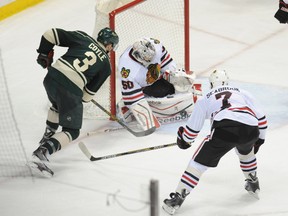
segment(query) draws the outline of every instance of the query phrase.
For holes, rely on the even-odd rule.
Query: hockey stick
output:
[[[80,142],[78,145],[81,150],[87,157],[91,161],[96,161],[101,160],[118,157],[121,156],[132,154],[143,152],[160,149],[163,148],[169,147],[177,145],[176,143],[173,143],[156,146],[144,148],[120,153],[109,155],[98,157],[94,157],[90,152],[86,146],[83,142]]]
[[[110,127],[112,128],[101,129],[103,130],[91,131],[86,133],[87,136],[90,136],[101,133],[107,133],[112,132],[125,130],[125,128],[123,127],[116,127],[114,128]]]
[[[98,107],[104,112],[108,115],[109,115],[111,119],[117,122],[127,130],[135,136],[138,137],[140,137],[152,134],[156,129],[156,127],[155,126],[145,131],[138,131],[140,132],[134,131],[130,128],[124,123],[114,115],[108,111],[93,99],[91,100],[93,104],[94,104]]]
[[[193,105],[195,104],[193,103],[191,103],[191,104],[181,110],[176,112],[172,114],[166,114],[154,111],[153,112],[157,114],[164,115],[162,116],[170,117],[175,116],[175,115],[184,111]],[[152,105],[151,107],[153,107]],[[155,106],[154,108],[156,108]]]

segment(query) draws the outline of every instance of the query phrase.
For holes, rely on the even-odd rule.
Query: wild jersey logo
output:
[[[124,66],[121,70],[121,75],[123,78],[127,78],[128,77],[130,73],[130,69],[125,69]]]
[[[148,70],[146,76],[146,80],[147,84],[151,84],[153,83],[159,78],[160,74],[161,65],[156,63],[155,64],[151,64],[148,66]]]

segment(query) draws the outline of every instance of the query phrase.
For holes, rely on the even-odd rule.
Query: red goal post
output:
[[[160,40],[176,62],[178,67],[183,67],[186,71],[190,71],[190,57],[189,52],[190,48],[189,39],[189,0],[134,0],[111,11],[107,12],[107,19],[109,19],[110,28],[116,31],[119,36],[119,45],[118,49],[110,54],[111,60],[112,73],[109,79],[100,89],[95,96],[95,100],[98,102],[113,114],[116,114],[116,103],[121,99],[120,84],[118,83],[117,66],[117,61],[124,50],[136,40],[142,37],[152,37]],[[111,9],[111,4],[116,4],[117,0],[98,0],[98,4],[102,1],[106,3],[110,1],[109,6]],[[97,118],[104,114],[97,110]],[[96,13],[96,17],[103,16],[102,12],[101,15]],[[95,25],[95,29],[100,27]],[[91,113],[94,115],[95,111]]]

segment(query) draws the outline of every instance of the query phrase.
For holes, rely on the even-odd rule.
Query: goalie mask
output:
[[[117,49],[119,41],[119,38],[116,32],[115,32],[111,29],[107,27],[99,31],[97,39],[97,41],[101,43],[105,46],[109,44],[113,44],[112,45],[114,51]]]
[[[155,48],[154,46],[149,40],[145,39],[140,39],[133,44],[133,49],[132,54],[134,58],[145,66],[149,65],[150,61],[151,62],[155,55]]]
[[[214,70],[211,74],[209,78],[210,85],[211,89],[217,86],[226,85],[228,85],[229,78],[227,72],[224,70]]]

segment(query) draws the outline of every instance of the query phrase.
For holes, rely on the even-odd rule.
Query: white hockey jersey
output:
[[[153,84],[156,80],[152,83],[151,80],[147,79],[147,75],[148,69],[136,60],[132,55],[132,46],[129,46],[120,57],[118,65],[118,73],[120,73],[122,98],[125,105],[129,107],[133,104],[140,100],[144,98],[144,95],[142,91],[142,88]],[[155,49],[155,55],[150,64],[159,64],[160,68],[160,74],[158,78],[159,80],[162,76],[166,70],[176,70],[176,64],[168,52],[160,41],[152,38],[145,38],[148,40],[154,45]]]
[[[211,119],[211,126],[214,120],[219,121],[225,119],[237,121],[249,125],[254,126],[258,126],[260,133],[259,138],[265,139],[265,135],[267,126],[267,121],[265,115],[261,110],[255,103],[255,101],[251,94],[244,90],[235,87],[229,86],[219,86],[212,89],[205,95],[196,102],[194,109],[185,127],[183,137],[186,142],[191,142],[195,139],[202,128],[204,123],[205,119]]]

